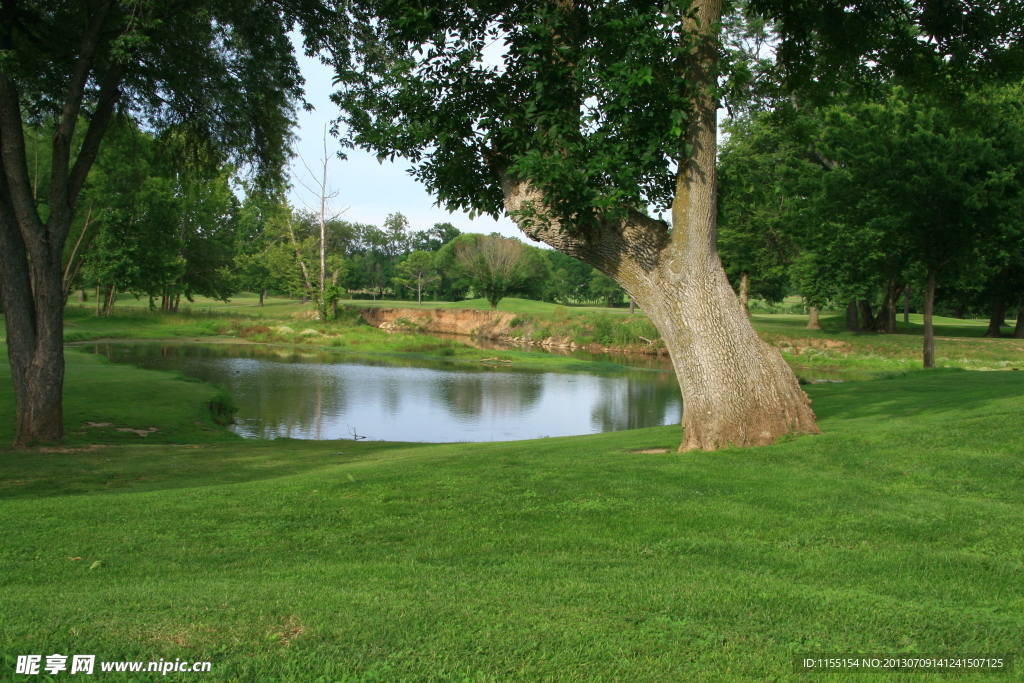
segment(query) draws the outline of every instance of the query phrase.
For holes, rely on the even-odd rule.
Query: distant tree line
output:
[[[109,314],[118,294],[149,298],[151,307],[172,313],[197,295],[225,301],[243,290],[258,293],[261,305],[268,293],[313,300],[327,318],[336,312],[338,300],[351,297],[427,301],[487,297],[494,305],[506,295],[569,304],[619,305],[628,301],[622,288],[591,266],[553,250],[541,249],[498,235],[464,234],[448,222],[415,231],[402,213],[389,214],[381,227],[334,218],[325,221],[325,287],[322,295],[319,286],[320,218],[312,212],[291,207],[280,188],[268,192],[247,184],[233,166],[185,156],[173,135],[154,136],[137,128],[129,119],[117,119],[83,190],[83,207],[70,231],[64,255],[64,296],[69,297],[77,290],[79,300],[93,297],[98,312]],[[45,167],[50,130],[30,128],[26,135],[37,147],[31,154],[34,164]],[[45,198],[47,169],[39,169],[36,191]],[[506,273],[498,273],[487,262],[504,253]]]

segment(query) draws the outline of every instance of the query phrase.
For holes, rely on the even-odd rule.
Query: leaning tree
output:
[[[301,25],[307,51],[314,52],[326,46],[339,16],[323,0],[280,0],[258,3],[227,0],[3,0],[0,7],[0,290],[6,322],[8,351],[16,402],[16,445],[62,439],[63,329],[62,255],[80,196],[113,117],[120,112],[153,133],[171,131],[179,149],[192,150],[181,163],[230,161],[265,181],[273,181],[287,159],[294,107],[301,99],[302,85],[289,32]],[[53,129],[49,174],[38,180],[29,171],[25,127]]]
[[[761,0],[738,7],[720,0],[594,0],[431,2],[420,0],[354,0],[350,5],[352,51],[350,57],[336,60],[340,89],[335,98],[352,133],[349,141],[386,157],[403,156],[412,162],[412,172],[447,206],[496,216],[506,212],[528,236],[591,264],[621,284],[659,327],[676,369],[685,400],[682,449],[770,443],[787,432],[818,432],[809,401],[778,352],[760,340],[741,309],[716,252],[716,110],[724,90],[742,91],[750,70],[720,40],[722,18],[741,9],[776,22],[780,63],[795,83],[815,84],[816,93],[827,93],[831,82],[912,63],[912,71],[944,69],[1006,51],[1020,23],[995,1],[969,26],[947,20],[962,13],[959,4],[870,0],[858,2]]]

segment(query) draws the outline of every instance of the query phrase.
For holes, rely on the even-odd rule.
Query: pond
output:
[[[120,363],[173,372],[223,386],[231,393],[239,409],[233,430],[245,437],[315,439],[344,439],[358,436],[376,440],[424,442],[497,441],[576,435],[679,423],[683,404],[674,373],[638,369],[611,374],[535,371],[460,362],[429,361],[400,358],[356,356],[340,352],[249,344],[128,342],[76,345]]]

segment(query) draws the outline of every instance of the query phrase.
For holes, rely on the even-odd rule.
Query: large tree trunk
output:
[[[7,184],[0,172],[0,290],[5,318],[9,364],[15,396],[15,446],[23,446],[41,442],[53,442],[63,439],[62,392],[65,368],[63,353],[63,307],[64,301],[61,262],[61,249],[43,249],[30,260],[12,208]]]
[[[672,211],[672,230],[663,222],[635,212],[622,220],[604,222],[586,238],[561,230],[557,220],[548,216],[524,229],[527,235],[586,262],[612,277],[632,295],[661,333],[676,370],[684,400],[682,423],[684,434],[679,450],[701,449],[712,450],[732,445],[762,445],[791,432],[819,433],[810,401],[778,351],[758,338],[726,276],[716,250],[716,105],[712,94],[717,38],[704,28],[691,60],[691,82],[705,84],[696,92],[687,132],[692,155],[679,169]],[[527,181],[501,172],[506,210],[515,221],[525,207],[543,211],[544,195]],[[706,0],[698,4],[695,19],[700,27],[715,27],[720,17],[720,1]]]
[[[1004,336],[1001,329],[1005,324],[1005,298],[1001,294],[994,296],[988,328],[983,336],[991,338],[1000,338]]]
[[[743,272],[741,275],[739,295],[740,304],[746,316],[750,318],[749,303],[749,278],[747,272]]]
[[[62,393],[64,374],[63,339],[64,282],[63,251],[73,219],[76,202],[94,161],[120,95],[120,83],[127,59],[109,64],[103,74],[93,69],[96,50],[104,36],[107,17],[114,0],[103,0],[93,7],[87,26],[82,33],[73,70],[68,74],[63,103],[53,135],[46,222],[41,219],[37,194],[38,180],[29,179],[19,85],[11,70],[0,71],[0,294],[6,315],[7,342],[16,406],[15,446],[63,438]],[[95,103],[92,112],[82,112],[82,103],[91,81],[99,86],[89,94]],[[80,119],[89,120],[84,134],[76,140],[75,131]],[[78,151],[72,164],[72,151]]]
[[[860,318],[860,331],[869,331],[873,329],[875,321],[875,317],[872,312],[869,302],[866,300],[862,299],[858,301],[858,307]]]
[[[820,321],[820,313],[818,308],[812,305],[809,310],[809,317],[806,329],[821,330]]]
[[[847,307],[846,314],[846,321],[845,330],[849,332],[855,332],[859,331],[858,324],[858,319],[857,315],[858,311],[857,299],[851,299]]]
[[[935,358],[933,316],[934,300],[937,277],[937,273],[935,269],[929,269],[924,301],[924,331],[923,364],[924,368],[935,368]]]
[[[900,286],[894,278],[890,278],[887,286],[886,295],[881,308],[872,326],[872,330],[878,332],[896,334],[896,303],[902,291],[902,286]]]
[[[1024,339],[1024,306],[1021,306],[1018,311],[1013,336],[1016,339]]]

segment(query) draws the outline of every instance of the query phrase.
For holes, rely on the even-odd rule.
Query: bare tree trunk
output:
[[[708,29],[718,25],[721,9],[720,0],[704,0],[695,4],[696,15],[687,28],[697,33],[698,43],[690,59],[690,81],[704,85],[696,89],[687,131],[692,156],[680,166],[672,210],[673,230],[663,222],[635,212],[621,220],[603,222],[587,240],[562,230],[556,218],[528,226],[526,234],[603,271],[627,290],[658,328],[675,367],[684,398],[683,439],[679,450],[701,449],[712,450],[732,445],[762,445],[791,432],[819,433],[809,400],[778,351],[757,336],[726,276],[716,250],[716,106],[712,91],[718,38]],[[544,196],[527,181],[501,172],[506,210],[514,219],[525,206],[544,207]]]
[[[983,336],[991,338],[1000,338],[1004,336],[1001,329],[1005,324],[1005,297],[1001,294],[997,294],[993,300],[991,313],[988,328]]]
[[[78,302],[82,303],[87,302],[87,296],[86,292],[83,288],[79,288],[77,294],[77,298]]]
[[[846,321],[845,330],[849,332],[855,332],[859,331],[857,314],[858,310],[857,299],[851,299],[846,310]]]
[[[80,258],[76,265],[75,258],[89,227],[93,206],[91,202],[89,207],[83,226],[74,246],[69,256],[68,261],[64,269],[62,278],[64,297],[66,299],[71,289],[72,284],[77,274],[82,261]]]
[[[261,288],[259,291],[259,306],[262,307],[264,306],[264,302],[267,289]]]
[[[1024,339],[1024,306],[1021,306],[1018,311],[1015,325],[1015,329],[1013,334],[1013,338],[1018,339]]]
[[[109,317],[113,310],[116,299],[117,291],[116,285],[111,285],[107,291],[104,306],[104,313],[105,317]]]
[[[935,368],[934,330],[933,325],[933,312],[937,275],[935,268],[929,270],[924,300],[924,331],[923,368]]]
[[[872,326],[873,331],[892,334],[896,333],[896,303],[903,289],[892,276],[889,280],[884,301],[880,310]]]
[[[635,300],[634,298],[631,294],[629,297],[629,312],[632,316],[635,312]]]
[[[744,271],[741,275],[739,293],[739,302],[745,314],[748,318],[750,317],[749,302],[749,280],[748,273]]]
[[[101,285],[97,283],[96,287],[95,298],[95,311],[96,317],[99,317],[101,313]]]
[[[909,325],[910,305],[911,287],[908,283],[904,289],[904,303],[903,322]]]
[[[809,312],[809,318],[806,329],[821,330],[819,318],[819,310],[816,306],[811,306]]]

